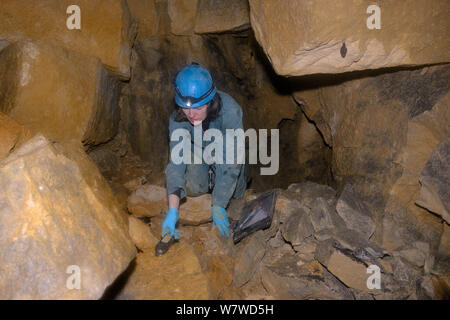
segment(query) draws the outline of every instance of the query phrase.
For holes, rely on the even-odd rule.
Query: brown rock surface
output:
[[[159,240],[155,237],[151,231],[150,227],[139,219],[129,215],[129,232],[130,236],[134,243],[139,249],[143,251],[147,250],[151,252],[155,247]]]
[[[419,179],[421,186],[419,198],[416,200],[416,204],[426,208],[431,211],[439,215],[448,223],[450,223],[450,166],[449,162],[450,156],[450,138],[448,135],[446,139],[435,147],[421,174]]]
[[[337,188],[340,192],[346,183],[351,183],[357,194],[371,210],[377,227],[373,238],[381,244],[382,233],[390,237],[384,245],[389,251],[411,240],[406,240],[403,235],[396,236],[403,228],[406,233],[411,234],[403,222],[398,225],[390,222],[383,225],[392,227],[383,231],[382,221],[384,215],[389,216],[395,213],[397,222],[403,221],[400,215],[410,220],[409,226],[425,236],[430,241],[437,242],[439,237],[439,221],[413,203],[420,188],[418,178],[435,145],[446,137],[448,120],[449,65],[431,67],[410,71],[401,71],[376,75],[370,77],[353,79],[314,90],[296,92],[294,96],[310,119],[316,123],[328,145],[332,146],[333,157],[332,170],[337,183]],[[408,214],[404,213],[401,208],[408,208]]]
[[[210,299],[211,297],[206,276],[202,271],[200,264],[191,246],[182,241],[174,244],[166,254],[156,257],[152,251],[137,254],[135,268],[126,282],[117,299],[137,299],[144,300],[148,299],[177,300],[195,300]]]
[[[450,41],[448,34],[450,23],[447,17],[450,10],[450,3],[437,0],[428,1],[422,0],[393,1],[379,5],[381,9],[381,29],[369,30],[366,23],[371,14],[365,13],[371,3],[362,1],[307,0],[303,1],[269,0],[268,1],[250,0],[250,14],[251,24],[258,41],[264,49],[278,74],[294,76],[322,73],[339,73],[357,70],[373,69],[405,65],[422,65],[450,61],[449,51]]]
[[[56,141],[64,141],[72,139],[92,145],[107,141],[113,137],[117,132],[119,117],[117,102],[119,91],[119,82],[108,74],[98,59],[62,48],[46,44],[41,41],[23,41],[11,45],[1,51],[0,56],[0,73],[9,81],[3,81],[0,85],[0,110],[32,131],[43,133],[49,138]]]
[[[195,25],[195,33],[214,33],[228,31],[236,31],[248,28],[250,26],[248,0],[230,0],[226,1],[216,0],[199,0],[197,9],[197,13]]]
[[[146,216],[151,217],[160,215],[162,211],[166,212],[167,208],[167,194],[166,189],[158,186],[148,184],[140,187],[135,190],[128,199],[128,211],[137,216]]]
[[[197,12],[197,8],[198,0],[168,0],[168,12],[170,19],[171,32],[176,35],[192,35],[194,32],[195,23]]]
[[[136,189],[128,199],[128,209],[134,216],[143,216],[152,217],[161,215],[161,211],[165,214],[167,210],[167,193],[166,189],[158,186],[148,184]],[[198,225],[212,221],[211,220],[211,194],[205,194],[197,197],[186,197],[186,201],[182,202],[179,209],[180,213],[179,214],[180,223],[186,225]]]
[[[155,4],[155,0],[126,0],[128,4],[129,10],[131,14],[137,21],[138,25],[137,40],[140,40],[156,35],[158,31],[159,19],[156,6]]]
[[[17,148],[31,137],[31,132],[27,129],[19,124],[15,121],[4,114],[0,112],[0,161],[7,157],[10,153],[12,151]]]
[[[342,254],[338,252],[334,252],[331,256],[329,260],[327,265],[327,269],[343,282],[346,286],[353,288],[363,291],[368,291],[367,282],[368,277],[371,276],[367,272],[367,268],[362,264],[357,262]]]
[[[2,274],[0,281],[0,296],[4,299],[96,299],[101,297],[105,289],[128,265],[135,255],[136,251],[128,234],[127,222],[109,188],[96,167],[80,154],[73,147],[65,146],[65,152],[58,151],[43,137],[38,135],[24,144],[0,163],[0,175],[2,214],[0,215],[2,230],[0,239]],[[80,271],[81,289],[71,291],[66,285],[69,281],[68,267],[73,265],[78,266]],[[74,156],[69,158],[64,155],[70,153]]]
[[[66,13],[68,7],[74,3],[68,0],[57,1],[45,0],[31,2],[24,0],[5,0],[1,2],[0,13],[0,37],[13,42],[25,39],[34,39],[43,41],[88,55],[97,57],[105,64],[126,78],[130,77],[130,61],[131,47],[136,31],[131,19],[126,0],[112,0],[107,2],[100,0],[80,0],[75,3],[80,7],[81,25],[81,30],[69,30],[65,24],[70,15]]]

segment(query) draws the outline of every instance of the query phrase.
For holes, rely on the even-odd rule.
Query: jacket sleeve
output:
[[[215,184],[212,196],[212,206],[216,205],[221,207],[226,208],[235,190],[237,183],[243,164],[226,164],[226,129],[243,129],[242,116],[242,109],[237,105],[223,118],[222,127],[224,136],[223,143],[224,148],[223,155],[223,164],[219,164],[215,166],[216,170]],[[234,158],[236,161],[237,149],[236,138],[234,138]]]
[[[173,163],[171,155],[173,149],[180,141],[171,141],[171,138],[173,131],[179,128],[183,128],[183,125],[173,120],[173,114],[169,121],[169,142],[170,147],[169,162],[166,168],[165,172],[166,178],[167,194],[169,195],[177,192],[177,190],[180,190],[180,199],[182,199],[186,196],[185,177],[186,168],[186,164],[184,163],[177,164]],[[182,156],[182,151],[180,155]]]

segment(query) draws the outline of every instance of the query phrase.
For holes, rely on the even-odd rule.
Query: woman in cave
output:
[[[211,212],[213,223],[224,236],[229,236],[229,221],[226,209],[231,198],[241,198],[244,194],[247,183],[248,165],[235,163],[229,164],[225,161],[226,153],[224,149],[223,156],[223,161],[209,165],[203,162],[199,164],[175,164],[171,157],[165,171],[168,197],[168,211],[162,226],[162,237],[156,248],[156,255],[165,253],[173,242],[179,238],[179,232],[176,227],[179,217],[179,202],[186,196],[196,196],[207,193],[212,192]],[[223,145],[226,146],[226,129],[243,129],[242,120],[242,109],[230,95],[216,89],[211,76],[207,70],[196,63],[184,68],[177,74],[175,81],[175,100],[177,107],[170,117],[169,124],[169,138],[176,129],[185,129],[194,138],[194,128],[200,126],[203,133],[212,128],[220,130],[223,138]],[[170,147],[171,155],[177,141],[170,141]],[[208,144],[202,139],[202,152]],[[191,139],[191,148],[195,142]]]

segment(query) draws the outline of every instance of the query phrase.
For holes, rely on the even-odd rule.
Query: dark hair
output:
[[[211,121],[217,118],[222,107],[222,101],[220,96],[217,92],[214,97],[207,105],[207,116],[205,120]],[[183,108],[177,105],[176,108],[176,115],[174,119],[176,122],[188,121],[188,119],[183,111]]]

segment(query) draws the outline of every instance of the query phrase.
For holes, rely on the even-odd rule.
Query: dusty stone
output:
[[[369,276],[367,273],[367,267],[364,265],[355,261],[343,254],[339,252],[334,252],[330,257],[327,265],[327,269],[347,286],[353,288],[366,292],[370,291],[367,286],[367,280]]]
[[[260,262],[264,255],[266,246],[263,237],[263,231],[259,231],[250,237],[249,241],[241,251],[239,256],[237,257],[234,270],[233,282],[236,286],[240,287],[250,280],[253,275],[258,267]]]
[[[147,184],[135,190],[128,199],[127,203],[128,211],[137,216],[144,216],[151,217],[160,215],[161,211],[166,212],[167,208],[167,193],[165,188],[161,187],[155,185]]]
[[[292,255],[287,254],[275,263],[264,267],[261,272],[262,281],[269,294],[276,299],[353,299],[352,293],[331,274],[316,261],[304,264],[299,262],[298,258]]]
[[[315,205],[312,209],[310,215],[310,219],[312,224],[314,228],[315,234],[321,231],[330,230],[334,228],[333,220],[331,216],[331,212],[334,211],[334,208],[327,205],[326,201],[322,198],[317,198]]]
[[[444,141],[437,145],[432,154],[421,174],[419,180],[421,184],[421,188],[419,197],[416,201],[417,204],[441,216],[448,223],[450,223],[450,165],[449,161],[450,157],[450,139],[448,136]]]
[[[87,56],[58,47],[46,44],[41,41],[23,41],[11,45],[0,52],[0,72],[9,81],[3,81],[0,85],[0,110],[35,133],[43,133],[49,138],[58,142],[70,140],[82,141],[86,145],[95,145],[109,140],[117,133],[119,118],[119,112],[117,105],[119,90],[119,84],[118,80],[110,76],[97,58]]]
[[[106,182],[101,176],[97,168],[88,160],[86,155],[76,155],[83,150],[71,146],[71,152],[61,152],[56,149],[43,137],[38,135],[25,143],[0,163],[0,183],[2,191],[0,198],[2,235],[0,239],[0,245],[2,253],[2,277],[0,281],[0,296],[5,299],[99,299],[104,291],[128,265],[137,252],[128,234],[127,222]],[[69,290],[66,286],[67,276],[66,269],[73,265],[79,266],[82,280],[80,290]]]
[[[411,284],[415,285],[417,280],[422,277],[420,271],[411,265],[402,258],[400,257],[394,257],[393,270],[393,275],[394,279],[404,284]]]
[[[212,294],[216,299],[223,295],[226,288],[230,286],[233,280],[233,267],[234,263],[233,259],[227,256],[223,255],[216,255],[211,257],[208,261],[207,266],[204,272],[209,284],[210,290]]]
[[[176,35],[192,35],[194,32],[196,18],[197,12],[197,6],[198,0],[168,0],[168,11],[170,18],[171,32]]]
[[[444,223],[443,226],[443,231],[441,237],[439,246],[436,255],[435,259],[431,268],[431,272],[434,274],[444,276],[448,275],[450,268],[450,227]]]
[[[152,217],[167,213],[167,192],[165,188],[154,185],[148,184],[136,189],[128,199],[128,209],[134,216],[143,216]],[[186,201],[180,204],[179,213],[179,220],[182,225],[198,225],[212,221],[211,220],[211,194],[206,194],[196,197],[186,197]]]
[[[328,186],[320,184],[310,181],[304,182],[291,184],[286,190],[294,193],[298,195],[298,200],[304,205],[309,208],[313,208],[315,204],[317,198],[321,197],[329,204],[335,203],[336,195],[336,191],[332,188]]]
[[[18,123],[4,114],[0,112],[0,161],[7,157],[15,148],[17,148],[31,137],[31,132],[23,126]]]
[[[215,33],[227,31],[239,31],[250,27],[248,2],[245,0],[233,0],[224,2],[219,0],[198,0],[197,14],[195,24],[195,33]]]
[[[366,21],[372,14],[366,14],[369,4],[365,2],[355,2],[350,5],[345,1],[295,1],[273,0],[268,1],[250,0],[250,20],[256,37],[278,74],[293,76],[322,73],[327,74],[408,65],[422,65],[450,61],[448,50],[450,43],[447,34],[450,27],[450,23],[446,17],[450,9],[450,4],[439,1],[408,1],[385,3],[381,6],[381,29],[370,30],[366,25]],[[399,17],[398,12],[408,12],[407,16]],[[418,37],[419,34],[434,35],[430,37]],[[401,37],[393,37],[392,34],[401,34]]]
[[[152,36],[155,36],[158,32],[159,21],[160,19],[158,15],[157,10],[155,3],[155,0],[126,0],[129,8],[130,13],[137,22],[138,23],[137,30],[137,40],[142,40]]]
[[[314,232],[314,229],[309,217],[310,212],[305,209],[301,209],[296,212],[292,213],[286,221],[281,227],[281,231],[284,239],[289,242],[294,246],[299,245],[307,238],[311,236]]]
[[[427,258],[428,258],[429,252],[429,244],[427,243],[418,241],[418,242],[413,243],[409,248],[406,248],[397,252],[393,252],[394,256],[399,256],[403,258],[410,263],[418,267],[423,267]]]
[[[375,230],[375,224],[371,216],[371,213],[369,209],[357,196],[354,191],[353,187],[348,183],[344,188],[344,189],[337,203],[336,207],[336,211],[345,222],[348,228],[354,230],[363,234],[366,239],[369,239]]]
[[[126,300],[132,299],[135,300],[204,300],[213,298],[208,287],[208,281],[191,246],[181,240],[180,242],[174,244],[166,254],[157,257],[152,253],[146,252],[137,254],[136,264],[135,268],[127,280],[120,293],[116,298]]]
[[[314,255],[316,250],[317,242],[311,238],[307,238],[303,243],[297,246],[294,246],[294,250],[296,251],[296,255],[304,261],[310,262],[310,261],[314,260]]]
[[[211,194],[206,194],[195,197],[186,197],[186,202],[180,205],[180,223],[186,225],[198,225],[212,221],[211,204]]]
[[[129,232],[130,236],[137,248],[143,251],[147,250],[151,250],[155,248],[156,244],[158,243],[158,239],[154,236],[149,227],[149,226],[140,220],[132,216],[129,216]]]
[[[73,2],[66,0],[56,2],[51,0],[47,0],[31,3],[25,0],[4,0],[0,14],[0,37],[12,42],[25,39],[41,40],[54,45],[59,46],[91,56],[97,57],[106,65],[125,78],[130,78],[130,58],[132,42],[136,33],[136,28],[132,21],[127,4],[125,0],[114,0],[106,2],[99,0],[81,0],[76,3],[80,8],[81,20],[81,30],[68,30],[66,22],[70,15],[66,13],[67,9]]]

